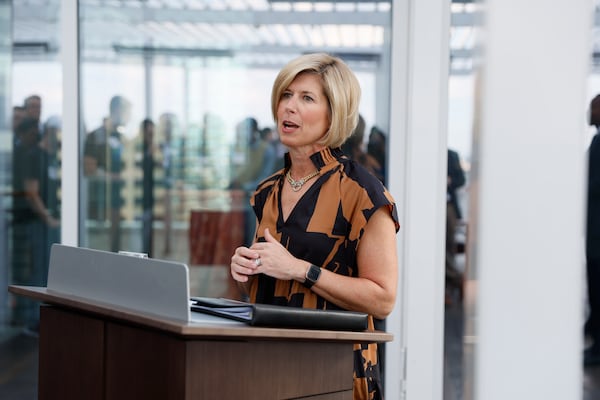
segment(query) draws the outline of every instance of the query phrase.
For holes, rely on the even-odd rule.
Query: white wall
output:
[[[583,238],[584,152],[587,70],[589,58],[593,2],[586,0],[563,2],[503,0],[487,0],[485,4],[483,64],[477,86],[476,122],[471,181],[471,261],[477,278],[467,296],[473,297],[475,313],[468,318],[474,322],[474,372],[474,383],[467,398],[486,400],[551,399],[582,399],[582,326]]]

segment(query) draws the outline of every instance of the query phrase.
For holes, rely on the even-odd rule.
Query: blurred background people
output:
[[[88,219],[102,222],[108,218],[109,224],[109,249],[114,252],[120,250],[121,242],[120,222],[121,218],[120,212],[124,203],[121,192],[124,182],[121,174],[124,168],[123,156],[124,148],[124,137],[125,127],[129,121],[131,110],[131,103],[122,96],[115,96],[110,100],[109,109],[109,117],[105,118],[103,125],[88,134],[84,144],[84,174],[88,179]]]
[[[44,122],[42,135],[39,144],[41,151],[41,175],[44,177],[45,185],[40,192],[43,201],[53,217],[60,222],[61,208],[61,200],[59,195],[61,187],[61,164],[60,159],[62,126],[62,122],[60,116],[51,116]],[[60,230],[57,228],[51,228],[48,233],[45,260],[46,267],[49,263],[49,251],[52,243],[56,243],[60,242]]]
[[[458,200],[457,192],[459,188],[463,187],[466,182],[465,174],[460,162],[459,154],[455,150],[447,149],[447,197],[446,220],[446,259],[445,263],[446,281],[446,303],[451,303],[452,296],[451,295],[453,290],[458,290],[460,299],[462,296],[463,274],[456,266],[456,256],[457,252],[456,233],[458,223],[462,218],[462,212]]]
[[[25,112],[25,108],[22,106],[14,106],[13,108],[12,121],[13,139],[13,143],[14,143],[18,142],[16,129],[25,117],[26,116]]]
[[[587,281],[587,288],[589,312],[584,328],[591,344],[584,350],[584,362],[585,366],[600,365],[600,134],[600,94],[591,100],[589,111],[589,124],[597,129],[588,150],[588,176],[587,209],[586,241],[585,246]]]
[[[155,183],[154,170],[156,165],[155,154],[156,150],[155,141],[155,124],[151,119],[147,118],[142,121],[140,128],[140,133],[142,137],[142,157],[141,162],[142,178],[142,252],[151,257],[153,256],[153,234],[154,206],[155,196],[154,198]]]
[[[377,126],[373,126],[370,131],[367,147],[367,153],[371,155],[378,163],[381,169],[381,174],[385,185],[387,177],[386,172],[386,137],[384,133]]]
[[[260,130],[256,119],[249,117],[239,123],[236,127],[236,137],[243,142],[239,144],[243,151],[243,162],[239,162],[234,171],[234,175],[229,188],[236,190],[240,190],[244,192],[244,198],[243,203],[245,208],[244,215],[244,223],[245,229],[244,238],[244,242],[247,246],[252,243],[254,237],[255,223],[255,217],[254,212],[249,204],[249,198],[260,182],[275,172],[276,159],[277,155],[273,140],[273,133],[271,129],[266,129]]]
[[[172,113],[165,113],[159,116],[157,137],[161,139],[160,146],[160,151],[162,158],[161,162],[163,171],[163,180],[164,194],[162,198],[163,209],[164,239],[163,255],[168,256],[172,254],[173,248],[172,235],[173,237],[173,222],[174,214],[172,197],[177,189],[178,174],[176,160],[180,156],[178,147],[175,142],[176,116]]]
[[[237,137],[245,141],[245,149],[244,162],[240,164],[231,183],[231,188],[239,188],[248,191],[253,191],[261,180],[267,177],[274,172],[276,153],[273,144],[272,129],[259,129],[256,119],[249,117],[238,124],[236,128],[238,131]]]
[[[13,160],[13,209],[12,232],[13,241],[12,264],[12,282],[19,285],[46,286],[47,280],[50,245],[59,241],[58,226],[59,228],[57,188],[58,174],[55,163],[57,146],[56,133],[60,126],[49,122],[46,132],[42,138],[39,137],[39,120],[25,116],[16,128],[17,142],[14,149]],[[23,326],[27,333],[37,334],[39,323],[39,303],[27,298],[17,297],[13,317],[13,325]]]
[[[358,124],[353,133],[342,146],[344,153],[364,167],[381,181],[384,181],[382,165],[370,154],[365,151],[364,136],[366,128],[366,124],[362,115],[359,115]]]
[[[42,100],[40,96],[35,94],[27,97],[24,101],[24,106],[25,116],[34,120],[37,121],[39,133],[40,137],[43,132],[43,125],[41,121]]]

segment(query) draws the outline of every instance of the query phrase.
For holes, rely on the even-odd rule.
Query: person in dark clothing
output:
[[[239,172],[232,180],[229,187],[235,190],[242,190],[244,197],[244,244],[248,246],[252,244],[256,227],[256,218],[249,202],[250,196],[261,181],[275,172],[276,150],[272,143],[271,130],[260,130],[256,119],[249,117],[239,123],[236,128],[245,148],[245,161],[239,168]]]
[[[462,212],[458,203],[457,190],[463,186],[466,182],[464,171],[461,165],[459,155],[456,151],[448,149],[448,170],[447,177],[448,175],[447,186],[447,201],[450,205],[458,220],[462,219]]]
[[[60,135],[62,128],[62,123],[60,117],[56,116],[52,116],[47,119],[43,125],[43,131],[39,143],[41,157],[40,170],[40,177],[42,184],[40,188],[40,195],[43,203],[50,214],[57,222],[46,226],[45,252],[43,262],[46,273],[50,260],[50,251],[52,243],[60,243],[60,228],[57,226],[61,216],[61,199],[59,194],[61,190],[61,178],[60,174],[61,166],[60,157],[59,153],[61,148]]]
[[[155,183],[154,176],[154,171],[156,164],[154,153],[155,151],[154,137],[155,131],[155,123],[150,119],[145,119],[141,125],[142,141],[143,139],[142,150],[143,151],[142,160],[142,252],[151,257],[153,256],[153,229],[154,211],[153,213],[155,199],[154,196],[154,187]]]
[[[109,233],[110,241],[110,250],[114,252],[120,250],[120,244],[121,232],[120,228],[121,216],[121,209],[124,203],[121,192],[124,185],[122,173],[124,169],[123,153],[124,149],[124,128],[130,119],[131,103],[122,96],[115,96],[111,99],[109,108],[110,116],[104,119],[103,125],[88,134],[85,139],[84,148],[84,174],[88,179],[88,219],[104,222],[107,218],[110,223]]]
[[[377,177],[382,183],[384,182],[383,169],[379,162],[370,154],[364,150],[364,146],[363,141],[366,128],[366,123],[363,117],[360,114],[357,126],[352,134],[342,146],[342,149],[348,157],[356,161],[364,167],[371,173]]]
[[[584,362],[585,366],[600,365],[600,134],[600,94],[591,101],[589,113],[589,124],[597,129],[588,151],[588,173],[587,206],[586,241],[585,245],[586,257],[587,287],[588,291],[589,313],[585,327],[592,344],[584,352]]]
[[[367,153],[373,157],[378,163],[381,169],[382,182],[385,184],[387,183],[386,166],[386,156],[387,152],[386,143],[386,137],[382,130],[377,127],[378,126],[373,126],[370,131],[367,147]]]
[[[12,234],[13,238],[12,275],[12,284],[34,286],[45,286],[47,281],[49,250],[51,243],[59,240],[56,233],[59,223],[55,210],[49,207],[48,196],[51,186],[49,179],[49,168],[53,159],[49,149],[47,137],[39,138],[39,120],[25,116],[16,129],[18,142],[15,146],[13,164],[14,177],[13,186],[13,207]],[[12,325],[21,325],[29,332],[36,333],[39,325],[39,302],[20,297],[16,299]]]
[[[457,246],[455,237],[458,221],[462,220],[462,214],[458,200],[457,194],[457,190],[463,186],[466,181],[464,171],[460,163],[460,157],[456,151],[448,149],[447,154],[447,202],[446,225],[446,260],[445,264],[446,278],[446,303],[451,303],[451,293],[452,289],[457,289],[461,298],[462,296],[462,286],[463,278],[462,274],[456,267],[455,259],[457,251]]]

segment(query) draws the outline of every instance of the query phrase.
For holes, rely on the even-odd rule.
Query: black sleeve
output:
[[[588,181],[588,189],[589,195],[593,198],[598,198],[600,195],[600,135],[595,135],[589,148]]]

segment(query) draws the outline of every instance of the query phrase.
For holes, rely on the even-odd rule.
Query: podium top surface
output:
[[[11,285],[7,288],[11,293],[27,297],[50,304],[102,316],[108,319],[114,319],[157,329],[177,335],[201,339],[242,340],[294,340],[353,342],[388,342],[393,340],[393,334],[381,331],[369,332],[361,332],[318,330],[290,329],[248,326],[244,324],[234,324],[210,320],[200,322],[172,319],[105,303],[55,291],[44,287],[22,286]]]

